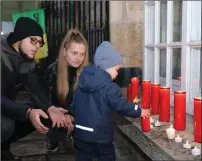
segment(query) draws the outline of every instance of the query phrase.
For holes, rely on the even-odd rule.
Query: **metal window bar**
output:
[[[95,51],[98,45],[104,40],[109,40],[109,1],[99,1],[95,2],[87,1],[74,1],[76,2],[68,1],[42,1],[42,7],[45,11],[45,20],[48,43],[49,53],[48,60],[48,64],[52,63],[56,58],[58,54],[59,50],[60,44],[66,33],[69,29],[77,27],[83,34],[87,41],[89,45],[89,58],[90,62],[92,62]]]

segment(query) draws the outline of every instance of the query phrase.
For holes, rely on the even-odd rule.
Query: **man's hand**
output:
[[[57,125],[58,128],[63,127],[65,127],[67,123],[66,124],[66,119],[65,114],[67,114],[68,110],[66,110],[60,107],[50,106],[52,107],[49,107],[47,112],[49,115],[52,121],[53,122],[52,127],[55,127],[56,123]]]
[[[32,124],[36,129],[37,131],[41,133],[45,133],[48,132],[49,129],[42,124],[40,118],[41,117],[46,118],[44,119],[48,119],[48,115],[43,111],[40,109],[33,109],[29,111],[29,118]]]
[[[141,117],[146,118],[144,117],[149,117],[150,115],[150,110],[148,109],[142,109],[141,116]]]

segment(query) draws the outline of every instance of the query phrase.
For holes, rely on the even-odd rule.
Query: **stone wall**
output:
[[[122,93],[125,97],[126,95],[126,88],[127,86],[130,82],[130,78],[136,76],[141,76],[143,64],[143,47],[144,25],[144,1],[110,1],[110,40],[114,47],[121,53],[123,60],[123,68],[120,73],[118,85],[122,87]]]
[[[124,63],[124,67],[141,67],[142,69],[143,49],[143,38],[144,26],[143,22],[144,2],[140,1],[110,1],[110,40],[111,42],[115,47],[122,55]]]

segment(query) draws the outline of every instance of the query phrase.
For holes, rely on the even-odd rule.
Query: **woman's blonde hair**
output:
[[[86,40],[82,34],[77,30],[74,30],[72,29],[68,31],[61,44],[58,57],[58,63],[57,74],[58,72],[57,79],[57,95],[58,99],[61,104],[65,104],[67,100],[67,96],[69,92],[68,71],[68,64],[65,58],[64,57],[64,49],[66,49],[68,50],[72,42],[85,44],[84,45],[85,47],[86,48],[84,61],[83,62],[77,69],[76,74],[76,80],[74,84],[74,91],[77,86],[80,74],[84,66],[88,65],[88,44]]]

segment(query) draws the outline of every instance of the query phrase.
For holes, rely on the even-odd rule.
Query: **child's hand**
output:
[[[141,113],[141,117],[145,118],[150,116],[150,110],[148,109],[142,109]]]
[[[139,100],[138,97],[135,97],[133,101],[133,103],[138,104],[139,104]]]

